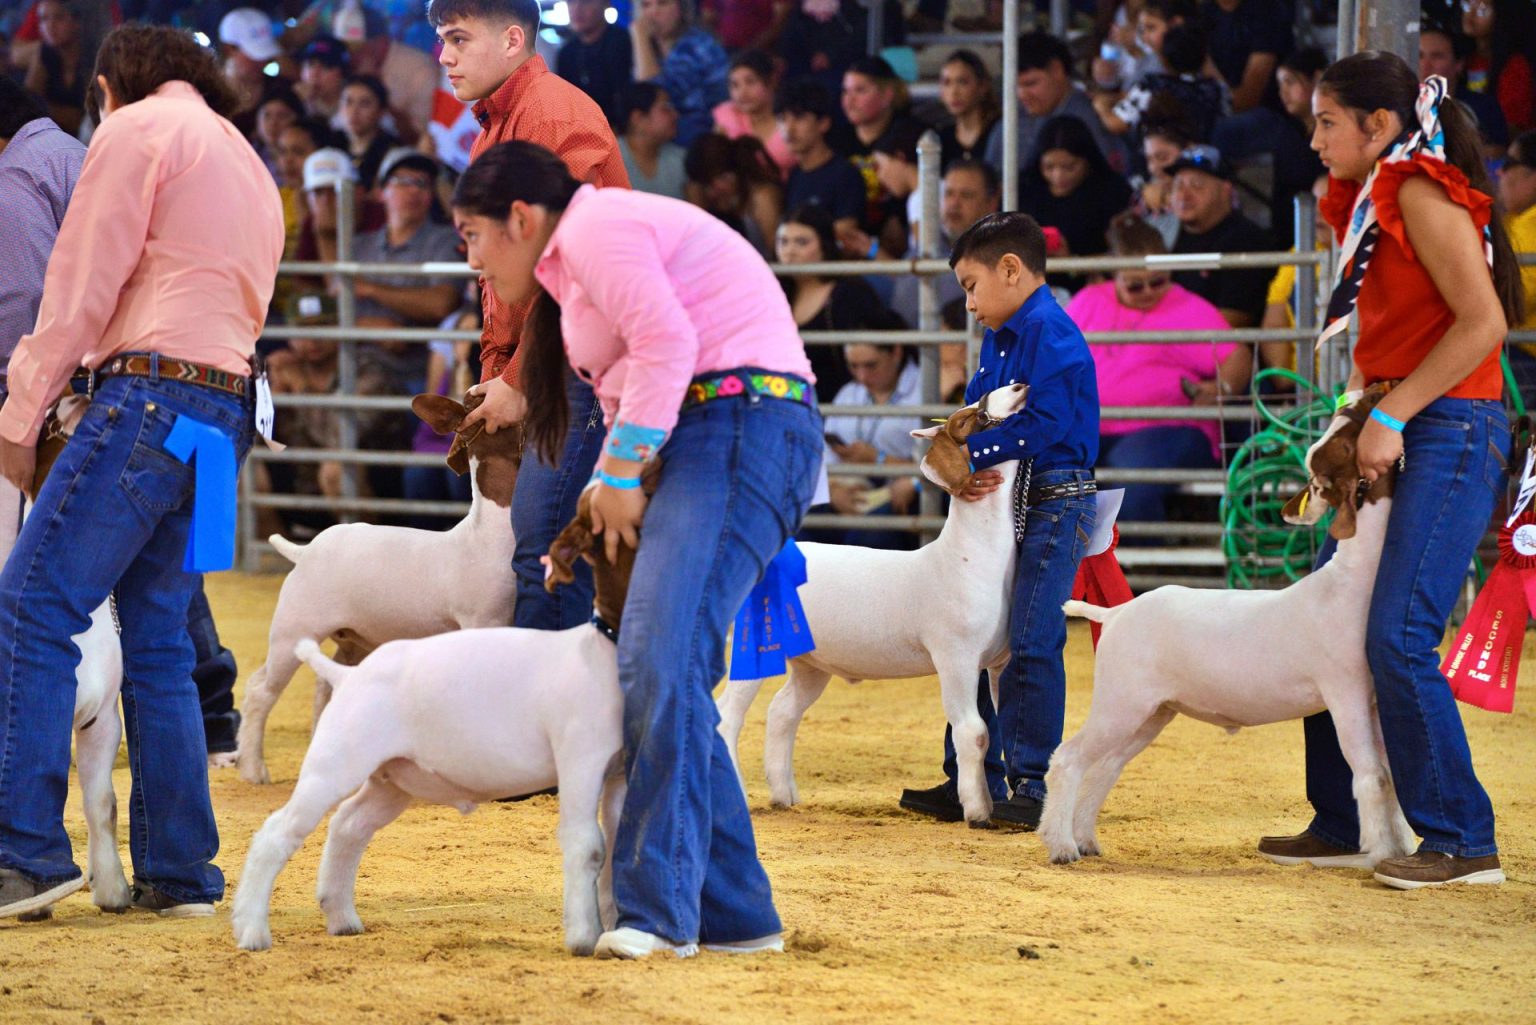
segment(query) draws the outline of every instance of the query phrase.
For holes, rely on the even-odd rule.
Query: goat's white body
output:
[[[386,643],[353,668],[339,665],[306,644],[305,661],[334,684],[334,698],[317,725],[291,799],[255,835],[233,904],[235,942],[246,950],[271,946],[268,913],[275,877],[329,810],[345,800],[332,818],[319,873],[317,894],[332,935],[362,932],[354,901],[355,880],[363,851],[373,834],[400,814],[413,798],[454,806],[467,813],[478,803],[559,786],[560,836],[565,875],[565,942],[572,953],[590,953],[605,923],[611,928],[615,922],[607,857],[623,796],[622,720],[615,645],[589,624],[559,632],[511,628],[464,630],[424,639]]]
[[[237,759],[242,779],[257,783],[270,782],[262,749],[267,716],[300,665],[292,650],[299,639],[337,637],[342,643],[339,660],[352,663],[388,641],[426,637],[454,630],[510,625],[515,595],[515,577],[511,567],[514,542],[509,509],[487,499],[475,489],[469,514],[446,532],[366,524],[342,524],[325,529],[309,545],[297,545],[275,536],[272,543],[295,565],[283,584],[270,628],[267,662],[248,679],[243,705]],[[329,687],[317,682],[314,713],[317,720],[329,697]]]
[[[1004,480],[997,492],[978,502],[955,501],[938,539],[916,551],[889,551],[850,546],[806,543],[800,546],[807,562],[807,582],[798,590],[816,649],[790,661],[789,679],[770,704],[764,759],[773,804],[789,807],[799,801],[792,763],[794,738],[802,716],[834,675],[852,681],[939,675],[944,710],[953,731],[959,766],[959,793],[968,820],[978,824],[990,818],[991,803],[982,764],[989,737],[975,704],[978,671],[991,670],[993,691],[1008,657],[1008,619],[1015,564],[1011,491],[1018,462],[999,464]],[[737,743],[743,720],[763,681],[728,680],[719,701],[720,731],[740,772]]]
[[[1287,588],[1276,591],[1223,591],[1164,586],[1108,610],[1070,601],[1066,611],[1104,623],[1097,651],[1093,703],[1083,728],[1053,754],[1039,833],[1056,863],[1099,852],[1094,828],[1101,805],[1125,764],[1150,743],[1177,712],[1230,729],[1296,719],[1328,709],[1332,715],[1343,752],[1352,769],[1360,819],[1362,854],[1374,860],[1411,853],[1413,837],[1395,797],[1375,705],[1374,685],[1365,654],[1366,624],[1391,502],[1385,499],[1360,508],[1355,537],[1341,542],[1330,563]]]

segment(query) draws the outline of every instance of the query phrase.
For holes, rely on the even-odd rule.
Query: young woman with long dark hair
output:
[[[554,155],[531,143],[512,142],[491,148],[466,171],[454,193],[455,218],[468,246],[469,261],[506,302],[523,301],[543,288],[523,349],[521,373],[530,411],[524,425],[529,445],[551,453],[564,435],[566,366],[593,384],[610,429],[591,486],[593,527],[613,554],[620,540],[639,547],[617,650],[628,787],[612,859],[619,928],[602,934],[598,956],[636,958],[663,951],[689,957],[699,946],[742,952],[782,948],[781,927],[756,851],[744,796],[725,745],[716,732],[711,689],[723,674],[725,637],[733,616],[798,525],[813,496],[823,443],[808,362],[786,300],[766,264],[740,235],[698,207],[665,197],[580,185]],[[638,485],[641,468],[655,455],[662,464],[658,489],[649,500]]]
[[[1374,868],[1377,880],[1397,888],[1502,881],[1491,804],[1474,771],[1467,737],[1436,649],[1504,481],[1510,434],[1502,400],[1499,347],[1523,307],[1518,268],[1494,202],[1476,130],[1436,76],[1423,83],[1398,56],[1369,50],[1340,60],[1321,74],[1312,102],[1316,123],[1312,144],[1331,174],[1321,211],[1343,244],[1347,272],[1335,288],[1330,323],[1356,308],[1360,327],[1348,389],[1395,382],[1358,435],[1360,477],[1370,482],[1400,463],[1384,548],[1368,616],[1366,654],[1375,683],[1380,723],[1398,800],[1422,844],[1415,855],[1363,865],[1352,780],[1328,712],[1306,719],[1307,793],[1317,815],[1301,835],[1263,838],[1259,852],[1280,863]]]
[[[93,894],[99,905],[122,911],[128,902],[174,917],[212,914],[225,882],[213,859],[218,848],[188,614],[200,578],[183,568],[203,547],[188,548],[207,529],[233,548],[234,475],[252,440],[253,412],[249,363],[266,314],[284,241],[282,205],[272,176],[227,116],[237,103],[212,56],[185,33],[166,27],[127,25],[108,34],[98,53],[88,104],[99,123],[48,266],[36,327],[17,347],[8,367],[9,397],[0,413],[0,474],[32,493],[36,443],[48,406],[67,389],[71,372],[84,365],[99,374],[93,400],[41,488],[0,579],[0,917],[39,912],[84,884],[63,824],[79,651],[70,638],[86,631],[91,613],[115,592],[121,624],[123,717],[132,779],[129,840],[135,879],[131,895]],[[196,473],[180,439],[196,437]],[[117,730],[116,708],[92,728]],[[207,477],[218,468],[228,472],[222,488],[211,487]],[[211,508],[227,510],[228,520],[205,519]]]

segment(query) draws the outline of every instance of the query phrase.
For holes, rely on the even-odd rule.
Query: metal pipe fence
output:
[[[265,509],[331,513],[343,521],[362,517],[455,516],[468,509],[463,503],[367,497],[361,494],[360,477],[371,467],[440,466],[441,457],[429,453],[359,450],[357,428],[359,413],[394,412],[409,416],[410,397],[356,395],[359,344],[381,340],[419,345],[436,340],[477,341],[479,332],[418,327],[358,328],[355,282],[359,276],[474,277],[476,272],[464,264],[440,263],[409,265],[352,261],[352,240],[343,232],[333,261],[283,262],[279,274],[331,278],[337,298],[337,326],[273,326],[265,338],[330,340],[338,343],[337,389],[331,394],[277,394],[274,405],[281,410],[329,410],[338,417],[337,445],[329,448],[289,448],[279,453],[259,446],[249,456],[254,464],[340,464],[342,492],[337,496],[255,492],[250,474],[242,476],[240,551],[245,568],[258,568],[271,547],[256,535],[256,511]],[[822,404],[824,414],[928,420],[954,412],[939,396],[939,346],[966,345],[974,370],[978,331],[940,330],[938,278],[952,271],[940,256],[937,137],[928,133],[919,147],[919,188],[924,199],[916,257],[902,260],[851,261],[771,266],[777,275],[919,277],[919,323],[915,329],[900,331],[806,331],[802,336],[807,347],[858,343],[909,346],[918,350],[922,384],[920,404],[857,406]],[[1133,257],[1075,257],[1048,260],[1048,273],[1104,273],[1122,269],[1236,269],[1298,267],[1294,328],[1219,331],[1143,331],[1087,334],[1088,342],[1101,345],[1306,343],[1315,338],[1316,278],[1309,267],[1326,274],[1330,253],[1310,251]],[[1217,523],[1125,524],[1123,536],[1158,538],[1167,545],[1159,555],[1130,554],[1130,563],[1207,567],[1222,529]],[[941,495],[930,487],[920,489],[920,504],[912,515],[861,516],[819,513],[806,519],[808,528],[905,530],[930,537],[943,526]],[[1102,409],[1102,419],[1253,422],[1256,408],[1247,397],[1227,397],[1212,406],[1112,406]],[[1105,470],[1097,473],[1105,486],[1133,483],[1172,484],[1193,495],[1220,496],[1225,470]],[[889,461],[882,464],[841,464],[828,467],[830,478],[881,481],[919,475],[915,461]],[[1315,212],[1309,196],[1298,200],[1298,238],[1312,238]],[[339,225],[356,222],[350,183],[338,186]],[[1298,366],[1310,368],[1310,345],[1297,344]]]

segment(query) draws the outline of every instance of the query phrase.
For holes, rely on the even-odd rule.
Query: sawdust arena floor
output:
[[[62,902],[50,924],[0,923],[0,1021],[8,1023],[483,1023],[1015,1022],[1040,1023],[1536,1022],[1536,694],[1526,694],[1513,717],[1463,710],[1482,778],[1493,795],[1508,882],[1503,886],[1401,894],[1376,885],[1365,872],[1275,868],[1253,853],[1256,837],[1305,825],[1300,726],[1288,723],[1235,735],[1181,718],[1130,766],[1109,799],[1099,832],[1106,854],[1070,867],[1050,866],[1036,837],[935,824],[896,808],[900,788],[937,780],[941,719],[935,680],[831,686],[803,725],[796,757],[803,804],[792,810],[769,809],[760,767],[764,693],[742,738],[757,836],[789,934],[787,955],[623,963],[571,958],[562,951],[555,799],[483,807],[466,819],[451,809],[417,806],[377,837],[364,860],[357,901],[368,932],[348,939],[328,937],[312,894],[323,835],[313,835],[278,881],[272,915],[275,949],[254,955],[233,948],[226,901],[212,920],[163,921],[147,914],[101,915],[83,893]],[[234,890],[252,832],[290,793],[308,738],[311,679],[303,669],[272,718],[268,742],[274,786],[247,786],[231,768],[215,772],[212,786],[223,842],[219,860]],[[229,574],[208,581],[216,618],[245,675],[260,663],[280,577]],[[1069,732],[1087,712],[1092,666],[1087,632],[1074,627],[1069,647]],[[83,865],[85,830],[75,797],[68,820]],[[128,774],[121,757],[115,779],[125,815]]]

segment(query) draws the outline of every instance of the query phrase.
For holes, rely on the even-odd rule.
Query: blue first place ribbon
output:
[[[183,565],[185,572],[207,573],[230,569],[234,563],[236,523],[236,461],[234,445],[225,431],[185,415],[178,415],[164,443],[165,450],[182,462],[193,466],[195,477],[192,523]]]
[[[730,678],[736,680],[754,680],[785,673],[787,660],[814,650],[815,644],[797,590],[807,579],[806,559],[791,539],[768,565],[761,581],[754,587],[735,618]]]

